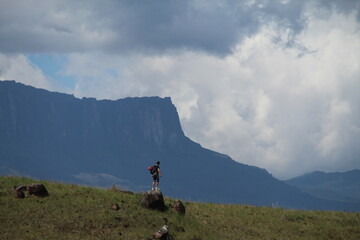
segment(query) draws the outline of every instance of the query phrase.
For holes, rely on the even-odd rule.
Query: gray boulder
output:
[[[13,186],[13,190],[15,191],[14,197],[17,198],[21,198],[19,199],[25,198],[25,194],[24,191],[26,190],[26,186],[24,185],[20,185],[22,186]]]
[[[23,192],[28,192],[29,195],[40,197],[45,197],[49,196],[49,194],[47,190],[43,184],[36,184],[34,183],[30,185],[26,185],[14,186],[13,189],[15,192],[15,197],[18,198],[25,198],[25,193]]]
[[[120,207],[118,203],[116,203],[112,205],[112,209],[116,211],[120,210]]]
[[[31,195],[39,197],[45,197],[49,196],[49,194],[47,190],[43,184],[32,184],[25,187],[28,192],[30,196]]]
[[[152,190],[145,193],[142,198],[141,203],[144,207],[154,210],[158,210],[163,211],[165,210],[165,204],[163,196],[161,192],[159,191],[154,191]]]
[[[25,195],[23,191],[15,191],[15,195],[14,193],[15,198],[21,198],[19,199],[25,198]]]
[[[178,201],[175,202],[173,206],[174,210],[178,213],[182,215],[185,215],[186,212],[185,207],[182,202],[178,200]]]
[[[169,226],[165,225],[164,226],[155,232],[154,232],[152,236],[154,240],[155,239],[166,240],[171,240],[172,238],[172,237],[168,232],[168,227]]]

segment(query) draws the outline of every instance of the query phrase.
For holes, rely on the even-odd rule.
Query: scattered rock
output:
[[[29,195],[31,195],[39,197],[45,197],[49,196],[49,194],[47,190],[43,184],[31,184],[26,187],[27,192],[28,190]]]
[[[153,233],[152,238],[153,236],[153,239],[170,240],[172,239],[172,237],[168,232],[168,227],[169,226],[165,225],[164,226],[160,228],[160,229]]]
[[[185,215],[186,209],[185,211],[185,207],[181,201],[176,201],[173,206],[173,207],[177,213],[182,214],[180,215]]]
[[[13,189],[15,192],[15,197],[18,198],[23,198],[25,197],[25,193],[23,192],[27,191],[29,195],[41,197],[46,197],[50,195],[43,184],[30,184],[32,185],[28,185],[14,186]]]
[[[116,203],[112,205],[112,209],[116,211],[120,210],[120,208],[119,204]]]
[[[20,198],[21,199],[25,198],[25,196],[24,191],[26,190],[26,186],[24,185],[20,185],[22,186],[13,186],[13,190],[15,191],[14,197],[16,198]]]
[[[15,195],[14,193],[15,198],[21,198],[19,199],[25,198],[25,195],[23,191],[15,191]]]
[[[141,203],[144,207],[154,210],[158,210],[163,211],[165,210],[165,204],[163,196],[161,192],[159,191],[147,191],[143,196]]]
[[[15,191],[26,191],[26,185],[22,185],[18,186],[14,186],[13,189]]]

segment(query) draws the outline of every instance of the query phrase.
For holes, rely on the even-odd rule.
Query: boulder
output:
[[[119,204],[116,203],[112,205],[112,209],[116,211],[120,210],[120,208]]]
[[[25,195],[23,191],[15,191],[15,195],[14,193],[15,198],[21,198],[19,199],[25,198]]]
[[[154,210],[158,210],[163,211],[165,210],[165,204],[163,196],[161,192],[159,191],[154,191],[152,190],[145,193],[142,198],[141,203],[144,207]]]
[[[43,184],[32,184],[25,187],[28,192],[30,196],[31,195],[39,197],[45,197],[49,196],[49,194],[47,190]]]
[[[26,191],[26,187],[28,186],[25,185],[22,185],[18,186],[14,186],[13,189],[15,191]]]
[[[170,240],[172,239],[172,237],[168,232],[168,227],[169,226],[165,225],[164,226],[160,228],[160,229],[153,233],[152,238],[153,236],[153,239]]]
[[[15,197],[18,198],[23,198],[25,197],[25,193],[23,192],[27,191],[29,195],[41,197],[45,197],[49,196],[49,194],[47,190],[43,184],[30,184],[32,185],[28,185],[14,186],[13,189],[15,192]]]
[[[180,215],[185,215],[186,209],[185,211],[185,207],[182,202],[178,200],[178,201],[175,202],[173,206],[173,207],[177,213],[182,214]]]
[[[24,185],[20,185],[22,186],[13,186],[13,190],[15,191],[14,197],[17,198],[21,198],[19,199],[25,198],[25,194],[24,191],[26,190],[26,186]]]

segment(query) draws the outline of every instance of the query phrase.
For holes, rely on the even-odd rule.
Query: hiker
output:
[[[160,169],[160,161],[157,161],[155,165],[152,167],[151,172],[153,179],[152,186],[152,190],[160,191],[159,186],[159,179],[162,175]],[[155,190],[154,188],[155,186]]]

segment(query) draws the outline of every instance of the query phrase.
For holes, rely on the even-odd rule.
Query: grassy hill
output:
[[[182,239],[186,240],[197,239],[207,240],[216,239],[244,239],[248,240],[257,239],[261,240],[302,239],[337,239],[356,240],[360,239],[360,213],[287,210],[280,208],[257,207],[246,205],[224,205],[208,203],[185,202],[186,216],[179,215],[170,207],[177,199],[164,198],[169,208],[163,212],[149,210],[142,207],[140,203],[142,197],[141,193],[127,193],[115,188],[109,189],[101,189],[43,181],[36,181],[32,179],[15,177],[0,177],[0,239],[132,239],[152,239],[152,233],[168,222],[170,234],[177,240]],[[51,196],[44,198],[30,196],[23,199],[14,198],[13,186],[35,183],[43,183]],[[110,209],[114,203],[118,203],[121,209],[117,211]]]

